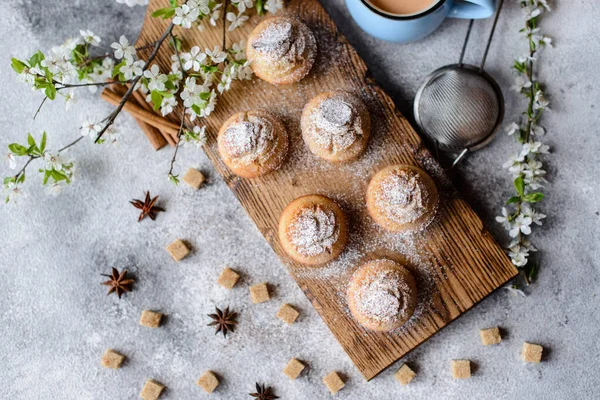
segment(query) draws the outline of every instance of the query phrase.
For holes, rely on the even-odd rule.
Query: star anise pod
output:
[[[215,326],[215,334],[222,332],[224,337],[226,337],[227,333],[233,332],[237,324],[236,317],[237,319],[237,312],[230,312],[229,307],[228,307],[223,311],[216,307],[216,313],[207,315],[214,320],[210,324],[209,322],[208,326]]]
[[[145,200],[143,201],[136,199],[129,201],[133,206],[141,210],[141,212],[138,221],[139,222],[148,216],[154,221],[158,212],[162,212],[166,211],[163,208],[155,206],[155,204],[159,196],[157,196],[151,199],[149,191],[146,192]]]
[[[262,386],[257,383],[256,384],[256,392],[254,393],[250,393],[249,395],[258,400],[272,400],[280,398],[274,394],[271,387],[265,387],[264,383]]]
[[[120,274],[116,268],[112,268],[112,275],[102,274],[100,275],[111,278],[101,284],[103,285],[110,286],[107,296],[114,292],[121,298],[122,294],[126,292],[130,292],[132,290],[132,286],[135,281],[130,278],[126,280],[127,270],[123,270]]]

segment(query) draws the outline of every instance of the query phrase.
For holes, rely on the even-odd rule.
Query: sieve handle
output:
[[[493,15],[496,9],[496,0],[466,0],[468,1],[452,2],[452,4],[448,16],[452,18],[473,19],[480,19],[487,18]]]

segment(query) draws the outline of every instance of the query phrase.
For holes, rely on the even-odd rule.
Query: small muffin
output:
[[[281,216],[279,224],[279,238],[284,249],[289,256],[298,262],[307,265],[320,265],[333,260],[341,254],[348,241],[348,234],[347,221],[343,212],[337,204],[327,197],[319,195],[308,195],[295,200],[286,207]]]
[[[349,93],[337,91],[323,93],[312,99],[305,107],[302,115],[301,124],[303,139],[312,153],[326,160],[334,162],[341,162],[355,160],[365,151],[371,132],[371,121],[369,111],[361,99]]]
[[[253,178],[267,174],[279,168],[287,155],[289,143],[288,134],[284,125],[274,114],[263,110],[250,111],[238,113],[230,117],[220,129],[218,137],[218,150],[223,161],[236,175],[246,178]]]
[[[307,75],[315,61],[317,50],[316,40],[308,27],[298,20],[287,17],[274,17],[263,21],[257,25],[248,38],[247,47],[247,57],[255,74],[260,78],[273,84],[291,84],[299,81]]]
[[[417,290],[415,281],[411,273],[401,265],[388,259],[381,259],[368,262],[358,269],[353,275],[347,291],[347,298],[350,311],[362,326],[375,331],[388,331],[398,328],[411,318],[415,308],[417,299]]]
[[[427,173],[418,167],[406,165],[397,165],[385,168],[377,173],[370,182],[367,191],[367,208],[369,213],[378,225],[391,232],[416,231],[426,228],[433,220],[438,209],[439,197],[435,183]]]

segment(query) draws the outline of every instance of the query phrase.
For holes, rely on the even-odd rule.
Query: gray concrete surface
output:
[[[256,381],[271,384],[282,399],[330,399],[321,382],[322,375],[334,369],[346,375],[347,385],[336,397],[342,399],[594,399],[600,386],[600,320],[598,258],[600,210],[598,177],[600,119],[596,107],[600,103],[597,29],[600,13],[593,0],[578,0],[554,4],[555,12],[544,19],[544,29],[555,38],[556,48],[543,54],[540,75],[554,104],[544,120],[553,154],[548,158],[551,184],[542,210],[549,215],[546,225],[531,238],[540,250],[541,271],[539,281],[526,299],[501,290],[408,356],[406,360],[419,372],[416,381],[404,388],[393,379],[396,365],[369,383],[365,382],[203,155],[187,148],[180,157],[181,166],[195,165],[207,173],[211,183],[199,193],[173,187],[165,178],[170,151],[153,152],[131,118],[124,116],[117,123],[125,134],[120,147],[107,149],[86,142],[69,152],[78,164],[77,181],[58,198],[46,196],[33,172],[26,187],[29,194],[18,206],[0,208],[0,399],[135,399],[147,378],[155,378],[169,387],[164,399],[209,398],[194,383],[203,371],[211,368],[222,377],[223,385],[210,399],[245,399]],[[24,138],[29,131],[37,135],[46,130],[53,149],[74,139],[82,116],[103,116],[111,109],[94,96],[82,92],[78,104],[67,114],[60,103],[46,105],[35,122],[31,118],[41,98],[15,80],[8,58],[47,48],[88,27],[110,43],[122,33],[135,38],[143,18],[143,8],[130,9],[111,0],[21,0],[4,3],[0,26],[1,147]],[[342,0],[323,1],[340,27],[402,110],[408,111],[417,86],[432,69],[456,61],[467,22],[447,21],[435,34],[417,43],[396,46],[365,36],[350,19]],[[499,241],[507,240],[493,219],[511,187],[501,164],[516,147],[512,139],[500,134],[489,147],[473,156],[457,170],[462,189]],[[517,2],[509,1],[488,61],[488,71],[499,80],[506,96],[508,117],[517,115],[524,103],[511,91],[510,60],[523,51]],[[131,270],[139,280],[133,293],[121,299],[106,296],[100,275],[114,266]],[[239,330],[227,340],[212,334],[205,315],[216,306],[231,306],[241,312]],[[135,223],[136,212],[127,202],[147,189],[159,195],[168,212],[160,215],[157,222]],[[251,307],[246,286],[264,279],[275,285],[275,301]],[[243,282],[229,294],[213,284],[220,270],[229,263],[244,273]],[[172,262],[163,247],[176,237],[186,238],[194,245],[194,254],[179,265]],[[547,356],[541,365],[524,365],[518,358],[523,340],[544,344]],[[449,359],[470,358],[478,367],[472,380],[457,382],[450,378]],[[297,325],[289,329],[272,318],[280,302],[294,303],[303,313]],[[122,370],[104,370],[98,365],[102,353],[108,346],[122,351],[130,358]],[[142,309],[158,309],[169,315],[165,326],[155,331],[140,327],[137,322]],[[479,344],[478,329],[496,324],[505,329],[505,340],[498,347],[484,348]],[[310,363],[308,374],[292,383],[280,371],[291,356]],[[475,38],[482,41],[491,23],[477,23]],[[483,42],[472,47],[468,60],[478,60]]]

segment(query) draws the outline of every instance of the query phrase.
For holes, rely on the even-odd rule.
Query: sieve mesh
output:
[[[487,74],[478,72],[478,68],[463,64],[463,66],[453,65],[442,68],[431,74],[419,90],[415,102],[415,117],[423,132],[437,143],[443,150],[453,150],[474,149],[487,143],[495,133],[503,116],[503,99],[500,90],[495,83]]]

